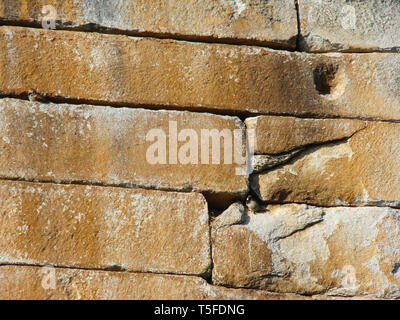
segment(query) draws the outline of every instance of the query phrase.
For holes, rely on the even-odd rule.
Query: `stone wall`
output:
[[[112,1],[90,0],[0,0],[0,299],[400,299],[400,2],[391,0],[185,0],[118,0]]]

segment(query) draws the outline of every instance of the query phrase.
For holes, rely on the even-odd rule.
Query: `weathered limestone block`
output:
[[[400,151],[399,139],[400,135],[400,125],[396,123],[368,122],[366,128],[353,135],[348,141],[311,148],[294,161],[279,168],[266,173],[252,176],[251,186],[260,196],[264,201],[275,202],[287,202],[306,203],[324,206],[359,206],[368,205],[400,207]]]
[[[233,225],[220,228],[213,234],[213,265],[212,278],[214,284],[241,287],[250,287],[257,288],[258,284],[264,277],[269,275],[272,270],[271,259],[269,250],[266,244],[251,231],[244,227],[239,225]]]
[[[21,299],[38,300],[48,299],[57,300],[63,299],[100,300],[108,300],[112,299],[125,300],[202,300],[206,299],[223,300],[252,300],[256,299],[275,300],[307,300],[307,297],[293,295],[275,294],[258,290],[244,289],[232,289],[210,285],[203,278],[191,276],[165,275],[146,273],[134,273],[56,268],[23,266],[0,266],[0,299],[4,300],[13,299],[17,300]]]
[[[147,272],[164,272],[184,274],[204,274],[211,265],[209,231],[207,203],[202,195],[195,193],[182,193],[95,186],[45,184],[22,182],[0,181],[0,264],[25,264],[117,269]]]
[[[235,150],[244,151],[245,147],[243,141],[234,142],[235,130],[244,139],[244,125],[238,118],[200,113],[169,111],[158,111],[83,105],[49,104],[13,99],[0,99],[0,176],[6,178],[15,178],[28,180],[97,183],[112,185],[140,186],[148,188],[201,191],[225,198],[243,197],[247,189],[245,176],[236,174],[245,164],[235,164]],[[211,137],[207,148],[206,142],[201,141],[202,131],[206,129],[222,131],[227,130],[232,140],[232,147],[223,150],[224,141],[217,136],[222,151],[217,159],[219,163],[213,163],[212,156],[217,156],[218,146],[214,147]],[[202,154],[208,152],[208,165],[202,159]],[[161,129],[165,139],[157,134],[148,134]],[[154,151],[153,145],[160,143],[161,147]],[[232,159],[225,160],[224,150]],[[193,148],[184,148],[191,141]],[[182,134],[191,133],[190,139]],[[192,129],[187,133],[182,129]]]
[[[272,50],[258,47],[200,43],[77,32],[34,29],[2,26],[0,30],[0,95],[15,95],[26,94],[31,88],[54,99],[70,99],[122,106],[151,105],[155,107],[168,107],[201,110],[216,110],[248,112],[267,114],[362,117],[392,119],[400,120],[400,55],[391,53],[379,54],[309,54]]]
[[[231,205],[222,213],[212,220],[212,229],[216,230],[222,227],[226,226],[230,226],[236,224],[240,224],[244,222],[245,216],[245,209],[242,203],[238,202],[236,202]]]
[[[289,117],[265,116],[257,116],[259,117],[247,118],[245,122],[247,129],[254,130],[254,141],[249,141],[254,147],[254,154],[273,154],[287,152],[295,148],[298,148],[313,144],[322,144],[331,141],[344,139],[349,137],[361,129],[365,128],[365,123],[359,120],[337,119],[308,119]]]
[[[294,0],[209,0],[205,1],[189,0],[160,0],[156,1],[142,0],[116,0],[110,1],[86,0],[82,1],[68,0],[50,0],[45,3],[54,7],[55,12],[56,27],[71,28],[88,28],[90,31],[92,26],[115,29],[135,34],[179,37],[191,39],[196,38],[210,38],[227,39],[235,42],[250,41],[280,48],[289,48],[294,49],[298,32],[297,27],[297,18]],[[0,19],[7,21],[25,21],[38,24],[44,20],[53,18],[52,12],[42,13],[43,7],[43,2],[39,0],[22,0],[18,1],[0,1]]]
[[[251,213],[243,218],[241,225],[226,226],[218,229],[212,228],[212,242],[213,270],[212,277],[213,283],[236,287],[259,288],[267,288],[270,281],[271,277],[282,274],[282,270],[275,270],[274,266],[277,262],[272,259],[276,258],[271,251],[273,247],[269,246],[269,243],[273,243],[278,239],[288,236],[297,231],[305,228],[309,225],[318,222],[322,220],[322,210],[318,209],[308,210],[302,207],[292,206],[284,206],[275,210],[270,214],[259,214],[255,215]],[[259,236],[261,231],[262,237]]]
[[[299,11],[301,31],[301,45],[304,50],[314,52],[341,51],[399,51],[400,47],[400,3],[397,1],[367,0],[369,1],[347,0],[299,0]]]
[[[337,296],[371,295],[376,297],[393,298],[400,297],[400,211],[395,209],[371,207],[365,208],[348,208],[344,207],[322,208],[291,204],[289,205],[270,205],[266,214],[249,214],[247,221],[242,225],[229,226],[218,229],[213,235],[213,256],[214,260],[213,279],[216,283],[222,282],[233,287],[248,287],[280,292],[294,292],[302,294],[322,294]],[[257,263],[262,262],[262,257],[269,256],[270,269],[257,275]],[[239,246],[233,239],[240,234],[246,234],[247,241],[243,239]],[[229,245],[230,258],[217,259],[226,252]],[[251,255],[256,250],[257,255]],[[255,240],[249,242],[250,237]],[[233,268],[232,262],[236,263]]]

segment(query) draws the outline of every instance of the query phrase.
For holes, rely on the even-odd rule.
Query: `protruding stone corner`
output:
[[[265,173],[252,176],[251,186],[260,196],[261,200],[276,203],[306,203],[319,206],[381,206],[400,207],[400,195],[397,189],[392,186],[397,184],[398,177],[396,168],[400,167],[400,161],[396,154],[400,154],[400,150],[397,142],[400,128],[398,123],[375,122],[369,121],[366,128],[360,130],[349,139],[312,148],[294,162]],[[379,167],[379,173],[375,170]]]
[[[243,203],[237,201],[230,205],[228,208],[215,218],[213,220],[211,224],[211,228],[212,232],[214,232],[220,228],[237,224],[241,224],[245,222],[246,220],[246,211],[244,206]]]

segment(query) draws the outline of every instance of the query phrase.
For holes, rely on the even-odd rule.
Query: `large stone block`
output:
[[[299,0],[299,11],[301,31],[301,45],[304,50],[315,52],[338,51],[356,52],[369,51],[400,51],[400,5],[399,1],[373,0],[364,1],[352,0]]]
[[[200,43],[78,32],[44,30],[2,26],[0,30],[0,95],[22,95],[33,89],[55,100],[82,101],[108,105],[165,107],[230,112],[270,114],[356,117],[400,119],[400,82],[398,78],[400,71],[400,55],[391,53],[379,54],[309,54],[272,50],[258,47]]]
[[[310,298],[294,295],[275,294],[258,290],[232,289],[210,285],[203,279],[199,277],[176,275],[166,275],[146,273],[134,273],[105,271],[26,266],[0,266],[0,300],[17,300],[21,299],[38,300],[48,299],[53,300],[67,299],[94,300],[109,300],[113,299],[124,300],[211,300],[253,300],[257,299],[276,300],[306,300]]]
[[[0,99],[0,107],[0,176],[7,178],[44,181],[78,182],[111,185],[137,186],[149,188],[206,192],[209,196],[226,199],[244,196],[247,189],[246,176],[237,174],[246,164],[235,164],[235,151],[244,152],[244,125],[238,118],[199,113],[168,111],[157,111],[84,105],[48,104],[12,99]],[[215,135],[216,139],[209,138],[202,140],[202,131],[207,129],[220,133],[227,132],[232,144],[225,148],[224,141],[219,135]],[[235,131],[240,139],[235,142]],[[220,142],[220,146],[214,144],[213,140]]]
[[[308,119],[289,117],[265,116],[257,116],[259,117],[247,118],[245,122],[247,129],[254,130],[254,141],[252,141],[255,154],[274,154],[287,152],[293,149],[304,147],[310,145],[327,143],[328,142],[348,138],[355,133],[365,127],[365,123],[359,120],[337,119]]]
[[[287,164],[262,174],[252,176],[251,186],[260,196],[264,201],[273,202],[287,202],[306,203],[324,206],[362,206],[367,205],[400,207],[400,191],[398,187],[400,183],[400,147],[399,143],[400,131],[400,125],[396,123],[374,122],[367,122],[367,126],[347,140],[310,148]]]
[[[400,298],[400,210],[374,207],[358,208],[337,207],[333,208],[321,208],[304,205],[289,205],[270,205],[265,213],[257,214],[249,213],[240,225],[225,226],[213,231],[213,281],[227,285],[231,287],[247,287],[279,292],[294,292],[302,294],[324,294],[328,296],[352,296],[363,295],[384,298]],[[239,244],[235,239],[241,235],[246,235]],[[229,251],[229,258],[224,256]],[[223,255],[226,259],[218,259]]]
[[[18,264],[47,265],[88,268],[118,269],[134,271],[188,274],[205,274],[211,265],[209,231],[207,203],[202,195],[194,193],[181,193],[96,186],[44,184],[23,182],[0,181],[0,264]]]
[[[44,4],[53,6],[54,12],[46,10],[42,0],[21,0],[17,1],[0,1],[0,19],[9,22],[26,22],[38,25],[44,21],[55,19],[55,27],[83,29],[92,30],[93,27],[100,29],[112,29],[130,34],[153,35],[160,37],[176,37],[186,39],[204,39],[212,38],[235,42],[250,42],[282,48],[295,48],[298,31],[297,26],[297,18],[294,0],[209,0],[205,1],[187,0],[183,2],[179,0],[117,0],[109,1],[87,0],[82,1],[68,0],[49,0]]]

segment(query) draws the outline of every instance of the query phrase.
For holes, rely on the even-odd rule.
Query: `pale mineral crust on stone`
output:
[[[257,287],[260,280],[265,278],[272,270],[272,265],[270,252],[266,244],[250,230],[243,226],[239,225],[232,225],[223,227],[216,230],[212,236],[213,242],[212,253],[213,261],[212,280],[214,284],[225,285],[236,287]]]
[[[367,122],[367,127],[344,142],[334,143],[312,148],[303,155],[292,162],[276,169],[262,174],[252,176],[251,186],[264,201],[286,203],[292,202],[312,204],[322,206],[364,206],[368,205],[400,207],[400,191],[398,187],[400,182],[399,170],[400,166],[400,147],[399,143],[400,127],[399,123]]]
[[[193,193],[182,193],[122,188],[75,185],[63,185],[48,183],[43,184],[39,183],[0,181],[0,223],[1,227],[0,248],[0,264],[15,264],[46,265],[87,268],[118,269],[134,271],[187,274],[204,274],[211,265],[209,230],[207,203],[201,194]]]
[[[212,236],[213,244],[213,281],[230,286],[264,289],[279,292],[296,292],[302,294],[324,294],[328,296],[349,296],[366,295],[383,298],[400,298],[400,270],[398,262],[400,258],[400,210],[374,207],[354,208],[339,207],[331,208],[321,208],[304,205],[289,204],[268,206],[269,212],[265,214],[249,215],[246,223],[240,225],[226,226],[215,231]]]
[[[45,4],[54,8],[55,18],[55,27],[97,30],[108,29],[135,34],[151,35],[161,37],[174,37],[192,39],[219,39],[236,42],[253,42],[280,48],[295,48],[298,31],[297,26],[297,17],[294,0],[209,0],[205,1],[189,0],[159,0],[155,1],[143,0],[117,0],[109,1],[87,0],[82,1],[68,0],[48,0]],[[43,12],[44,8],[43,2],[39,0],[21,0],[17,1],[0,1],[0,19],[10,22],[26,22],[40,24],[45,20],[53,17],[51,11]]]
[[[308,54],[273,50],[259,47],[198,43],[148,38],[136,38],[119,35],[34,29],[3,26],[0,30],[0,94],[5,95],[22,95],[33,89],[51,99],[95,102],[107,105],[166,107],[180,109],[225,111],[225,113],[242,112],[264,114],[330,116],[400,120],[400,104],[399,93],[400,55],[390,53],[352,54]]]
[[[320,0],[316,1],[304,0],[299,0],[299,12],[301,31],[300,44],[302,49],[311,52],[345,51],[350,52],[377,51],[400,51],[400,2],[388,0],[370,0],[366,1],[350,0]]]
[[[179,300],[288,300],[307,300],[311,298],[292,294],[276,294],[259,290],[233,289],[208,284],[205,280],[199,277],[178,275],[166,275],[147,273],[135,273],[57,268],[25,266],[0,266],[0,299],[4,300],[17,299],[41,300],[45,299],[54,300],[74,299],[87,300]]]
[[[135,186],[160,189],[208,192],[228,198],[243,197],[247,190],[246,176],[236,175],[236,169],[243,168],[245,163],[236,165],[234,151],[244,152],[245,147],[242,139],[234,143],[235,130],[244,138],[244,125],[238,118],[201,113],[173,111],[156,111],[141,109],[115,108],[99,106],[58,104],[46,104],[13,99],[0,99],[0,150],[0,176],[4,178],[45,181],[75,182],[114,185]],[[219,164],[213,163],[212,158],[220,149],[213,147],[213,140],[208,137],[209,149],[201,139],[202,131],[207,129],[221,131],[228,130],[232,141],[232,149],[226,148],[232,158],[231,163],[225,162],[224,151],[220,152]],[[184,129],[193,130],[195,137],[191,140],[194,151],[182,149],[189,139],[181,136]],[[148,134],[162,129],[165,139]],[[184,162],[187,153],[194,156],[195,164],[189,158],[189,163]],[[208,165],[202,161],[202,151],[205,155],[208,150]],[[162,144],[158,151],[151,148],[155,143]],[[224,141],[219,136],[215,136],[223,147]],[[169,149],[174,144],[175,140],[176,148]]]

